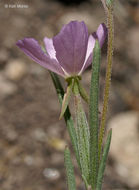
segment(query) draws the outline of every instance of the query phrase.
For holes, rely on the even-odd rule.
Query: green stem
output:
[[[107,19],[108,35],[108,42],[107,59],[107,64],[106,77],[105,82],[104,95],[102,115],[100,127],[99,138],[99,160],[100,160],[102,149],[103,139],[105,130],[106,118],[107,110],[108,106],[109,94],[111,81],[112,65],[113,49],[113,39],[114,35],[113,28],[113,11],[112,6],[108,6],[110,7],[107,7]]]

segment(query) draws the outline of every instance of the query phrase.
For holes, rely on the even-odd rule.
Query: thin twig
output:
[[[107,59],[107,64],[106,77],[105,81],[104,96],[103,105],[102,116],[100,125],[99,140],[99,160],[100,160],[102,148],[104,133],[105,131],[106,117],[108,106],[109,94],[111,81],[112,65],[113,49],[114,30],[113,23],[113,10],[111,5],[109,8],[108,6],[106,11],[107,13],[107,19],[108,35],[108,42]],[[103,3],[103,0],[102,1]],[[105,6],[106,8],[106,5]]]

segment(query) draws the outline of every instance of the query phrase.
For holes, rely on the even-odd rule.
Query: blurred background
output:
[[[100,1],[96,0],[4,0],[0,0],[0,101],[0,190],[66,190],[66,179],[63,161],[63,153],[65,145],[70,143],[65,124],[63,120],[59,121],[60,106],[48,71],[32,61],[19,50],[15,45],[18,40],[27,37],[32,37],[38,40],[42,44],[44,36],[51,37],[59,32],[62,26],[72,20],[85,21],[90,33],[94,32],[101,22],[105,22],[105,15]],[[107,126],[113,128],[113,136],[110,154],[105,174],[104,190],[139,190],[139,97],[139,33],[139,0],[116,0],[115,7],[115,48],[113,66],[112,82]],[[100,113],[101,111],[106,62],[106,43],[103,48],[101,74]],[[89,87],[91,71],[89,67],[84,73],[82,83],[89,93]],[[83,190],[84,188],[79,175],[76,162],[73,155],[73,160],[75,167],[78,190]],[[63,78],[61,80],[65,85]]]

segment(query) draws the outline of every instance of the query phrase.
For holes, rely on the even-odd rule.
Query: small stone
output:
[[[5,63],[8,59],[9,58],[9,54],[7,50],[6,49],[2,49],[0,52],[0,64],[1,64]]]
[[[49,180],[55,180],[59,179],[60,175],[59,171],[54,168],[45,168],[43,172],[43,174],[45,177],[46,178]]]
[[[12,160],[12,162],[14,165],[18,165],[21,164],[21,158],[19,156],[15,156]]]
[[[38,128],[36,129],[35,129],[33,133],[33,137],[38,141],[45,142],[47,139],[46,133],[42,130],[44,129]]]
[[[127,40],[127,42],[126,43],[131,45],[127,46],[128,53],[131,59],[135,61],[137,64],[139,61],[139,55],[138,51],[139,43],[139,27],[134,27],[130,30],[129,31],[127,35],[126,34]]]
[[[5,78],[1,73],[0,78],[0,97],[1,99],[6,98],[9,96],[14,94],[17,90],[17,86],[11,82],[5,79]]]
[[[112,128],[113,132],[111,146],[110,150],[110,154],[114,160],[115,162],[115,169],[116,171],[119,175],[125,182],[126,183],[133,188],[139,185],[139,146],[138,129],[139,113],[135,112],[131,112],[121,113],[110,120],[108,124],[109,128]]]
[[[33,157],[28,155],[24,158],[24,162],[29,166],[33,165],[34,161]]]
[[[57,138],[51,138],[47,140],[49,141],[48,142],[49,146],[50,146],[56,150],[60,151],[64,151],[66,144],[64,140]]]
[[[17,141],[18,135],[16,132],[17,131],[11,130],[9,127],[9,130],[8,130],[6,135],[8,140],[12,142],[14,142],[16,139]]]
[[[15,59],[15,60],[10,61],[7,65],[5,69],[5,74],[8,79],[16,81],[21,79],[26,73],[27,70],[26,65],[23,61],[19,59]]]

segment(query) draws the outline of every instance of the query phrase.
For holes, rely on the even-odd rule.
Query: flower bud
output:
[[[106,5],[108,8],[112,7],[114,0],[106,0]]]

